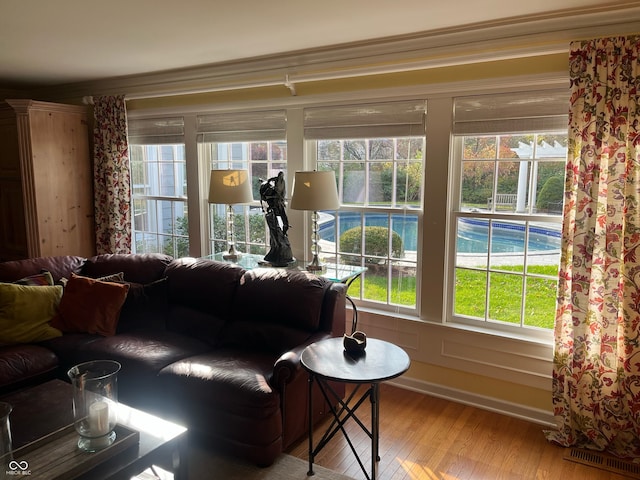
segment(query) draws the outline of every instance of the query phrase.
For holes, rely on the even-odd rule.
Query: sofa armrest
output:
[[[307,346],[318,341],[331,337],[331,334],[327,332],[317,332],[310,337],[306,342],[283,354],[276,361],[273,369],[272,386],[276,387],[278,391],[283,392],[286,385],[291,382],[304,371],[300,361],[302,353]]]

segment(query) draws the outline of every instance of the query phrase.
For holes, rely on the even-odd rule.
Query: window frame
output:
[[[221,169],[230,168],[247,169],[251,178],[255,180],[254,168],[255,164],[264,164],[269,175],[276,176],[280,170],[287,174],[287,168],[281,169],[274,168],[273,164],[286,163],[286,160],[274,160],[272,156],[272,146],[283,142],[283,140],[259,140],[253,141],[245,140],[243,141],[215,142],[210,143],[224,144],[233,147],[227,149],[228,153],[227,158],[215,160],[210,156],[198,158],[204,165],[205,171],[216,168]],[[245,205],[233,205],[234,216],[241,215],[243,219],[243,223],[245,230],[245,240],[240,242],[237,237],[237,228],[236,232],[235,245],[237,251],[241,253],[250,253],[255,248],[269,250],[269,231],[265,221],[263,212],[256,213],[257,210],[261,210],[261,200],[254,187],[254,193],[253,203]],[[206,251],[209,256],[226,251],[229,248],[216,249],[216,245],[226,244],[227,238],[215,238],[215,217],[219,217],[224,224],[226,220],[227,206],[210,204],[208,218],[208,232],[206,240]],[[244,149],[251,151],[251,144],[257,144],[266,142],[268,154],[267,159],[254,160],[250,158],[250,153],[241,159],[233,158],[233,151],[235,146],[242,145]],[[259,241],[246,240],[250,223],[249,219],[251,215],[261,215],[264,226],[264,237]],[[199,153],[202,146],[211,144],[207,142],[198,143]]]
[[[287,190],[291,188],[295,170],[314,169],[304,145],[303,126],[303,110],[309,107],[343,104],[401,101],[407,99],[423,98],[427,101],[429,113],[426,118],[427,150],[424,161],[422,221],[429,234],[419,230],[418,254],[420,285],[417,289],[418,306],[416,312],[387,311],[359,304],[364,322],[369,318],[378,325],[378,314],[387,319],[393,313],[396,319],[417,320],[426,327],[430,325],[485,333],[506,339],[510,338],[547,345],[551,344],[551,337],[540,339],[519,336],[518,332],[505,332],[451,322],[449,305],[450,277],[448,268],[451,254],[448,219],[452,193],[450,185],[452,170],[448,160],[452,147],[453,100],[460,95],[480,95],[514,91],[556,89],[564,87],[566,80],[563,75],[550,75],[541,82],[537,79],[524,77],[515,82],[507,78],[488,81],[472,81],[443,85],[393,88],[372,94],[368,92],[351,92],[347,95],[323,95],[316,98],[304,98],[298,97],[252,102],[250,111],[265,109],[285,109],[287,113],[288,170],[287,175]],[[208,180],[203,179],[207,173],[197,162],[195,117],[200,114],[224,113],[248,110],[246,102],[232,102],[216,105],[153,108],[128,112],[129,118],[140,119],[184,115],[189,189],[191,256],[206,255],[206,237],[208,233],[206,192]],[[288,210],[289,218],[293,227],[288,234],[297,259],[305,258],[310,250],[310,213]],[[196,182],[200,192],[200,199],[192,198]],[[194,146],[188,145],[191,137]]]
[[[136,192],[133,174],[131,178],[132,238],[132,251],[136,253],[163,253],[167,250],[166,241],[170,240],[170,251],[175,255],[176,250],[180,250],[180,242],[185,241],[189,244],[189,235],[181,235],[176,232],[176,224],[172,224],[171,234],[159,231],[159,212],[161,203],[167,203],[171,205],[172,221],[177,220],[174,213],[174,204],[181,204],[187,218],[189,218],[188,197],[186,192],[187,174],[186,146],[183,139],[182,143],[173,142],[167,143],[160,142],[156,143],[147,143],[137,142],[130,145],[129,149],[142,148],[142,156],[141,163],[146,177],[151,163],[157,164],[157,181],[160,194],[156,195],[146,192],[141,194]],[[154,231],[136,229],[136,202],[144,202],[146,214],[148,217],[150,201],[154,206],[155,212]],[[161,167],[162,163],[171,164],[172,172],[174,195],[161,195],[162,183],[161,178],[163,174]],[[139,252],[137,239],[137,235],[153,235],[156,240],[156,248],[146,249],[147,241],[143,241],[144,248]],[[164,161],[162,152],[163,148],[171,148],[173,159]],[[148,162],[147,150],[151,148],[156,149],[157,158]],[[178,169],[183,163],[185,172],[180,173]],[[145,183],[142,187],[147,191],[149,186]],[[182,154],[184,160],[177,159]],[[181,181],[183,185],[176,185]],[[177,192],[182,191],[182,196]],[[182,152],[178,151],[182,146]]]
[[[350,288],[350,296],[357,300],[359,307],[405,315],[418,316],[420,311],[421,271],[419,248],[422,236],[426,145],[425,121],[426,111],[424,97],[415,97],[401,100],[391,99],[374,102],[345,102],[338,105],[321,105],[305,109],[304,134],[305,150],[310,169],[324,169],[331,164],[336,174],[340,204],[339,213],[353,213],[361,217],[361,226],[366,226],[365,214],[379,214],[388,217],[381,223],[389,227],[386,254],[378,257],[386,270],[385,299],[365,298],[365,286],[368,276],[373,277],[373,264]],[[393,220],[406,215],[416,219],[416,249],[415,258],[397,258],[392,254]],[[420,163],[420,188],[418,202],[414,206],[397,198],[399,165]],[[370,175],[374,166],[392,163],[391,204],[387,206],[384,201],[372,201]],[[362,163],[362,173],[364,180],[363,201],[345,203],[345,165]],[[415,279],[415,303],[411,305],[393,299],[394,285],[402,283],[404,267],[413,268],[415,272],[411,277]],[[365,250],[365,237],[359,254],[345,251],[336,237],[334,252],[322,252],[325,262],[338,263],[342,256],[359,257],[360,266],[367,266],[366,258],[374,259]],[[376,158],[370,156],[372,142],[393,140],[390,147],[390,158]],[[319,143],[325,141],[339,145],[337,158],[318,159]],[[356,159],[347,158],[345,143],[350,141],[363,144],[363,157]],[[420,149],[423,156],[419,159],[409,159],[417,140],[421,142]],[[407,158],[398,155],[398,147],[401,142],[407,142],[408,153]],[[338,235],[339,230],[336,224],[334,237]]]
[[[553,328],[546,329],[490,319],[488,310],[483,319],[455,314],[455,307],[457,258],[458,220],[462,218],[478,218],[498,221],[540,223],[562,227],[563,218],[561,213],[556,215],[531,213],[530,204],[527,208],[528,213],[502,212],[496,210],[494,206],[486,212],[463,210],[461,193],[464,158],[464,137],[487,136],[496,136],[499,142],[501,136],[531,134],[540,135],[558,133],[565,135],[566,131],[545,131],[489,133],[462,134],[456,135],[452,128],[451,135],[449,190],[449,207],[447,211],[447,240],[448,250],[446,270],[446,296],[445,305],[446,311],[444,323],[454,327],[462,327],[510,338],[551,344],[553,340]],[[488,274],[502,272],[491,265],[488,257],[484,270]],[[525,279],[528,277],[533,278],[538,276],[525,271],[516,273]],[[515,161],[538,161],[538,165],[546,161],[539,157],[534,159],[519,159]],[[527,187],[527,203],[531,197],[531,191]],[[523,290],[522,294],[523,304],[527,292]],[[496,190],[497,178],[494,178],[494,194]],[[495,162],[500,160],[497,151]],[[485,290],[485,299],[488,303],[487,294]],[[510,161],[505,157],[504,161]],[[560,259],[558,256],[558,267]],[[534,183],[534,179],[530,183]]]
[[[420,310],[420,297],[418,293],[420,289],[420,266],[418,250],[416,250],[415,266],[416,298],[415,305],[411,306],[392,302],[392,285],[396,280],[393,271],[395,264],[404,260],[393,256],[391,245],[391,235],[393,219],[398,216],[408,215],[416,218],[417,230],[416,242],[419,249],[422,228],[423,214],[422,206],[424,187],[424,181],[421,185],[420,200],[420,206],[413,208],[394,206],[386,207],[377,203],[371,203],[363,202],[363,204],[343,203],[344,193],[340,179],[345,160],[319,161],[316,157],[318,139],[306,140],[306,149],[313,168],[317,168],[319,163],[330,163],[339,165],[340,174],[336,175],[339,183],[338,194],[340,201],[339,213],[351,213],[362,216],[366,214],[379,214],[388,216],[389,233],[387,255],[376,257],[387,261],[387,288],[385,301],[364,298],[364,283],[358,279],[351,288],[350,295],[362,307],[383,311],[400,313],[408,315],[418,315]],[[363,252],[359,254],[345,251],[341,247],[338,242],[334,242],[337,244],[335,252],[322,252],[323,262],[338,263],[341,256],[356,256],[360,258],[361,266],[366,266],[365,259],[374,257]],[[397,179],[397,164],[403,160],[393,161],[393,178]],[[365,198],[368,198],[369,182],[365,179]],[[395,203],[396,189],[393,188],[393,203]],[[365,167],[365,178],[368,178],[369,169]],[[424,176],[424,159],[422,159],[422,176]],[[366,281],[367,272],[360,276]],[[368,163],[367,158],[360,163]],[[337,212],[333,211],[324,213],[334,214]]]

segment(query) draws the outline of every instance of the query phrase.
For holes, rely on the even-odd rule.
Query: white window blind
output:
[[[306,108],[304,112],[304,130],[305,138],[309,140],[344,139],[386,137],[398,137],[418,135],[424,135],[424,122],[426,110],[426,100],[415,100],[413,101],[391,102],[380,104],[370,104]]]
[[[166,117],[164,118],[138,119],[129,120],[128,125],[128,135],[129,143],[133,145],[149,145],[172,144],[180,144],[184,142],[184,121],[183,117]]]
[[[458,135],[507,134],[514,133],[562,131],[568,129],[569,89],[529,92],[459,97],[454,100],[454,119],[453,134]]]
[[[201,115],[197,117],[198,142],[234,142],[280,140],[286,138],[286,113],[283,109],[274,111],[264,111]]]

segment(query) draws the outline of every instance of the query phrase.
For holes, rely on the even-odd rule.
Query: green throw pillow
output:
[[[56,313],[64,290],[61,286],[28,286],[4,283],[0,283],[0,344],[5,345],[38,342],[63,335],[59,330],[49,325],[49,321],[53,318]]]

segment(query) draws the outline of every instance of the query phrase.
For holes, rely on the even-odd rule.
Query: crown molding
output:
[[[222,113],[290,108],[305,108],[315,106],[339,105],[393,100],[414,100],[418,98],[435,98],[484,93],[498,93],[515,92],[523,90],[542,90],[562,88],[566,87],[568,79],[568,72],[553,72],[541,74],[516,76],[466,81],[428,84],[363,90],[359,92],[344,92],[296,97],[254,99],[243,101],[218,102],[214,104],[200,103],[196,105],[185,105],[127,110],[128,118],[142,119],[178,115],[194,115],[212,113]]]
[[[640,0],[577,10],[566,10],[545,14],[488,22],[413,34],[338,45],[323,48],[294,51],[283,54],[253,58],[161,72],[55,86],[29,91],[31,97],[51,99],[77,98],[89,95],[104,95],[125,94],[129,98],[145,98],[273,86],[286,86],[294,95],[296,83],[400,72],[567,52],[571,41],[602,36],[640,33]]]

